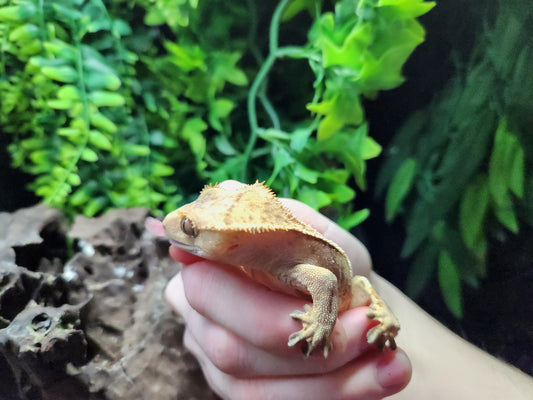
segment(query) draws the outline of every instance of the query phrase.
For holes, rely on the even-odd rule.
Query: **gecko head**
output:
[[[202,248],[200,247],[201,241],[199,228],[193,219],[194,218],[188,216],[179,209],[168,214],[163,221],[163,226],[166,236],[170,241],[172,245],[176,246],[190,253],[197,255],[202,256]]]
[[[272,225],[285,223],[288,217],[288,213],[276,199],[274,194],[269,189],[259,182],[251,185],[245,185],[235,181],[226,181],[220,184],[204,187],[197,199],[190,203],[182,206],[165,217],[163,224],[165,235],[173,245],[193,254],[216,261],[227,262],[238,252],[242,243],[249,243],[251,239],[256,233],[270,230]]]
[[[235,247],[233,242],[237,239],[231,232],[217,230],[205,225],[202,218],[196,218],[196,212],[187,213],[188,206],[184,206],[168,214],[163,221],[163,226],[165,233],[171,244],[183,250],[195,255],[205,258],[217,261],[221,261],[227,250]]]

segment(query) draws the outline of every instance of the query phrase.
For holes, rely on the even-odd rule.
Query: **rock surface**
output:
[[[179,265],[168,257],[168,243],[144,231],[143,224],[149,213],[146,209],[113,210],[99,218],[89,219],[78,216],[70,229],[59,211],[40,205],[10,213],[0,213],[0,398],[4,400],[129,399],[173,400],[180,399],[217,399],[205,382],[198,364],[182,346],[183,321],[170,310],[163,297],[164,289],[168,281],[179,269]]]

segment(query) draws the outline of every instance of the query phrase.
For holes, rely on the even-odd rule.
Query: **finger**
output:
[[[240,378],[221,371],[209,360],[201,346],[196,343],[192,335],[185,335],[186,344],[199,360],[205,376],[212,388],[224,399],[251,399],[280,398],[289,400],[310,399],[342,399],[351,398],[380,399],[398,392],[409,383],[411,375],[411,365],[403,352],[395,352],[387,351],[383,353],[374,352],[358,359],[336,370],[326,373],[308,375],[270,376],[254,378]]]
[[[184,250],[172,245],[169,249],[169,253],[172,258],[179,262],[180,262],[185,265],[189,265],[199,261],[204,260],[204,259],[200,257],[187,252]]]
[[[262,348],[298,354],[297,350],[293,348],[288,349],[286,345],[288,337],[291,333],[302,328],[289,315],[292,311],[303,307],[304,301],[281,293],[272,291],[264,286],[247,278],[235,267],[216,265],[209,261],[200,261],[183,269],[181,273],[186,300],[194,310],[208,319],[232,331],[251,343]]]
[[[152,217],[147,217],[145,221],[145,228],[151,233],[156,236],[161,237],[165,237],[165,233],[164,228],[162,222]]]
[[[216,368],[227,374],[241,378],[264,376],[283,376],[309,374],[320,374],[335,370],[361,355],[369,346],[365,340],[364,329],[366,322],[364,313],[360,312],[352,314],[351,319],[358,333],[351,336],[345,351],[330,354],[326,360],[320,352],[306,358],[301,354],[297,356],[272,353],[257,347],[219,325],[215,324],[195,312],[188,321],[188,330],[194,341],[194,345],[202,349],[202,352]]]
[[[181,271],[171,279],[167,285],[165,289],[165,298],[167,302],[175,312],[185,318],[186,322],[188,320],[192,312],[194,311],[187,301],[184,294],[184,289]]]
[[[252,345],[230,331],[204,317],[187,305],[183,291],[179,291],[179,287],[183,288],[180,277],[176,277],[174,287],[169,288],[167,297],[173,308],[185,316],[187,327],[184,336],[185,347],[198,357],[206,358],[218,369],[227,374],[241,376],[256,376],[266,374],[273,374],[277,368],[272,366],[283,366],[285,374],[291,374],[290,363],[286,359],[272,355]]]
[[[268,374],[283,369],[278,359],[265,358],[266,362],[261,365],[253,363],[259,359],[260,353],[251,351],[237,360],[231,360],[232,348],[240,344],[271,353],[282,359],[281,363],[286,363],[286,359],[295,359],[286,371],[299,367],[301,371],[310,372],[326,371],[334,369],[366,351],[370,346],[366,340],[366,333],[370,324],[366,316],[367,308],[357,308],[342,314],[336,325],[332,336],[333,350],[326,361],[320,351],[316,351],[309,359],[304,359],[300,350],[286,345],[290,334],[301,329],[301,325],[289,317],[292,311],[303,308],[304,301],[268,289],[242,276],[227,271],[227,267],[214,267],[210,262],[200,262],[185,268],[180,275],[183,279],[182,286],[188,303],[200,315],[231,332],[236,338],[229,338],[225,332],[221,333],[219,341],[215,331],[194,329],[195,336],[200,343],[207,348],[214,342],[220,347],[208,352],[212,359],[218,358],[217,352],[225,351],[218,343],[226,343],[228,349],[225,353],[235,375],[251,371]],[[184,296],[180,294],[168,294],[169,302],[173,301],[171,296]],[[218,298],[225,298],[224,302],[212,301]],[[318,364],[311,363],[310,359],[316,359]],[[242,341],[235,343],[237,336]],[[176,303],[184,302],[180,299]]]
[[[228,180],[221,182],[218,186],[228,191],[235,191],[239,190],[242,186],[245,186],[245,184],[235,180]]]
[[[325,237],[333,241],[345,251],[352,264],[355,274],[368,276],[371,269],[371,259],[367,249],[358,239],[325,216],[303,203],[294,199],[280,198],[281,203],[300,219],[318,231]]]
[[[286,356],[274,354],[257,347],[231,331],[209,320],[198,313],[190,306],[185,297],[180,273],[167,285],[166,297],[171,306],[187,321],[187,329],[212,363],[223,372],[241,377],[267,375],[288,375],[296,373],[319,373],[335,369],[357,356],[369,347],[365,339],[365,332],[367,324],[366,309],[353,310],[343,315],[342,330],[349,330],[352,334],[345,347],[346,351],[333,352],[325,361],[320,353],[305,359],[302,354]],[[247,330],[245,319],[237,326],[242,330]],[[278,347],[283,346],[285,350],[287,334],[284,341],[274,344]]]

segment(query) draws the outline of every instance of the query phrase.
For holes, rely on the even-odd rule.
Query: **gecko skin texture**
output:
[[[367,332],[367,340],[381,349],[387,344],[393,351],[396,347],[395,339],[400,327],[397,319],[386,304],[376,292],[366,277],[353,275],[350,261],[340,247],[297,218],[279,202],[274,193],[260,182],[249,185],[223,185],[206,186],[196,200],[168,214],[163,221],[165,235],[173,245],[191,253],[210,260],[240,267],[253,279],[275,290],[312,300],[312,304],[305,305],[303,310],[296,310],[289,316],[302,323],[302,329],[289,336],[288,345],[293,346],[300,342],[306,343],[305,353],[309,354],[321,347],[325,358],[331,349],[331,335],[339,312],[359,306],[369,306],[368,318],[379,322]]]

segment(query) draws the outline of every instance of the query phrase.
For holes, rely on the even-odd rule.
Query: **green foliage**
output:
[[[253,2],[237,2],[185,0],[53,0],[0,0],[0,89],[2,93],[0,128],[12,135],[9,149],[15,166],[36,176],[31,188],[48,203],[69,212],[93,215],[111,207],[146,206],[168,212],[190,197],[205,182],[233,178],[247,181],[266,180],[279,194],[298,198],[317,208],[328,206],[336,210],[344,227],[352,227],[368,216],[368,209],[354,212],[351,203],[355,195],[351,180],[365,190],[366,161],[380,154],[382,148],[369,136],[360,99],[400,85],[402,64],[424,37],[424,30],[414,18],[428,11],[434,4],[418,0],[338,0],[333,10],[322,10],[321,1],[281,1],[274,11],[270,25],[268,49],[263,49],[259,26],[259,6]],[[269,88],[269,83],[280,59],[298,64],[298,74],[283,74],[283,84]],[[279,45],[290,41],[289,28],[308,38],[301,46]],[[292,21],[306,9],[312,16],[297,26]],[[302,91],[302,82],[315,81]]]
[[[403,256],[414,256],[414,264],[408,280],[408,289],[414,297],[423,289],[437,265],[439,283],[447,305],[456,316],[462,316],[461,283],[476,285],[486,274],[488,245],[490,237],[506,237],[505,231],[517,234],[521,223],[533,224],[533,148],[531,120],[533,113],[533,78],[529,70],[533,62],[533,12],[525,0],[502,3],[493,29],[483,32],[469,61],[458,69],[457,75],[428,108],[414,114],[405,124],[391,145],[395,152],[387,160],[379,176],[378,191],[386,194],[386,217],[390,220],[400,215],[406,216],[407,237],[403,249]]]

